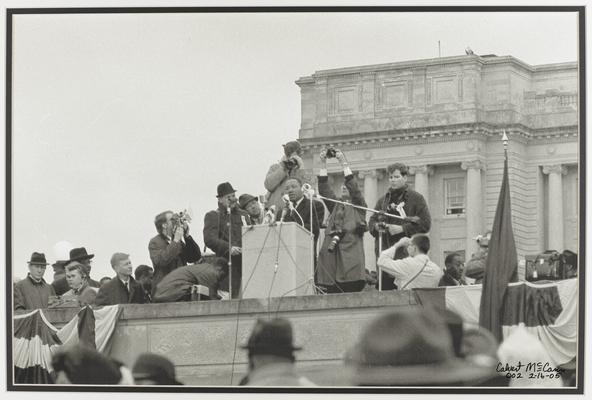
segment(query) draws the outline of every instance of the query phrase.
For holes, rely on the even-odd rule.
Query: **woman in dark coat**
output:
[[[320,250],[317,272],[317,284],[321,285],[330,293],[361,291],[365,285],[365,274],[363,236],[366,229],[365,216],[365,211],[351,206],[325,201],[326,205],[331,214],[328,219],[323,243]],[[344,168],[345,184],[342,188],[342,196],[340,200],[359,206],[366,207],[366,203],[354,177],[341,150],[335,150],[335,156]],[[325,198],[338,199],[329,184],[326,169],[326,152],[325,148],[319,155],[323,164],[318,180],[319,193]]]

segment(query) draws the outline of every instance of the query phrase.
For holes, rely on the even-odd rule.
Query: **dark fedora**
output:
[[[432,386],[477,384],[495,376],[494,365],[485,365],[461,358],[455,355],[449,330],[444,320],[431,311],[420,308],[406,309],[379,316],[367,326],[358,344],[349,352],[347,360],[352,369],[352,383],[367,386]]]
[[[149,379],[160,385],[184,385],[175,379],[175,368],[172,362],[164,356],[152,353],[142,353],[137,359],[133,367],[132,372],[134,379]]]
[[[256,197],[249,194],[243,194],[241,195],[240,195],[238,200],[240,208],[245,209],[246,209],[247,205],[253,201],[259,200]]]
[[[228,194],[235,193],[236,191],[229,182],[225,182],[220,184],[217,186],[217,197],[219,198],[224,196]]]
[[[69,258],[68,262],[75,261],[79,261],[88,259],[92,259],[94,256],[94,254],[88,254],[86,248],[85,250],[85,246],[80,248],[74,248],[70,251],[69,256],[70,254],[70,260]]]
[[[29,262],[28,260],[28,264],[33,265],[42,265],[46,266],[50,264],[46,262],[46,258],[44,254],[44,253],[33,252],[31,256],[31,258]]]
[[[265,354],[291,357],[293,352],[302,348],[294,345],[292,327],[288,320],[281,318],[276,318],[268,321],[258,319],[253,329],[247,344],[242,346],[243,349],[248,349],[250,354]]]

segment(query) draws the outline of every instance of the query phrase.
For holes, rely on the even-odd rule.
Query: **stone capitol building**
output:
[[[317,71],[296,81],[301,90],[301,123],[298,140],[303,144],[305,164],[315,176],[319,170],[318,153],[322,147],[331,144],[344,151],[363,191],[368,206],[372,208],[388,188],[387,165],[397,161],[411,166],[408,183],[426,198],[432,218],[430,258],[443,267],[445,255],[454,251],[461,252],[467,260],[477,248],[475,237],[491,228],[500,191],[503,168],[503,148],[501,137],[505,129],[510,141],[508,149],[513,228],[519,258],[540,253],[548,249],[578,251],[579,152],[578,129],[578,62],[538,65],[530,65],[512,56],[480,55],[447,57]],[[344,181],[338,163],[329,161],[329,178],[336,191]],[[373,250],[373,237],[365,234],[366,269],[373,270],[376,262]],[[524,278],[523,265],[519,270],[520,280]]]

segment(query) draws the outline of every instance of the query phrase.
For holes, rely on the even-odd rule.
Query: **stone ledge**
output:
[[[122,314],[119,320],[128,320],[193,317],[202,316],[229,315],[257,313],[276,312],[306,311],[356,308],[354,309],[390,306],[411,305],[418,304],[411,290],[386,292],[369,291],[354,293],[303,296],[266,299],[247,299],[243,300],[188,302],[144,304],[128,304],[122,305]],[[44,310],[44,314],[52,324],[62,325],[71,320],[79,310],[79,308],[69,307],[67,308],[54,308]]]

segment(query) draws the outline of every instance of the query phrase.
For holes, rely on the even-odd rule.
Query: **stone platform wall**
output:
[[[342,364],[341,360],[346,350],[355,343],[367,322],[375,316],[394,307],[418,306],[411,291],[397,292],[365,292],[359,293],[277,298],[224,301],[174,303],[142,305],[122,305],[123,311],[114,333],[111,355],[131,367],[138,354],[148,351],[165,355],[175,363],[179,380],[189,385],[236,385],[247,370],[246,351],[239,347],[246,342],[257,318],[271,318],[277,316],[288,318],[293,324],[296,345],[304,347],[296,355],[298,370],[314,382],[323,385],[343,385],[343,377],[336,373],[327,373],[333,366]],[[61,327],[75,315],[77,309],[51,309],[45,311],[47,317],[57,327]]]

